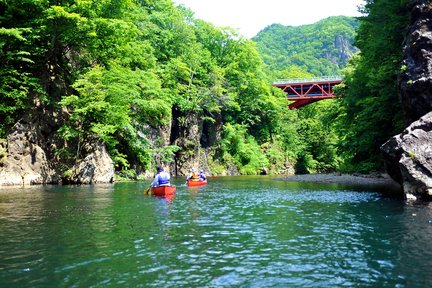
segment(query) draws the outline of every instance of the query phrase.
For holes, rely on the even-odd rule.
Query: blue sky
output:
[[[241,34],[249,38],[254,36],[261,30],[267,26],[276,23],[284,25],[297,26],[307,24],[311,24],[330,16],[337,16],[341,15],[350,16],[358,16],[361,14],[357,11],[357,7],[364,4],[364,0],[172,0],[177,4],[183,4],[188,7],[194,12],[196,17],[212,23],[216,26],[229,26],[238,29]]]

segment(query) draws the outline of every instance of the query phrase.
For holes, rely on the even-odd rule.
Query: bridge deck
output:
[[[286,79],[276,80],[273,84],[273,86],[282,89],[287,95],[288,100],[295,101],[289,105],[289,109],[294,109],[299,108],[312,103],[325,99],[334,98],[335,96],[333,90],[334,87],[342,82],[342,78],[339,76],[325,76],[321,77],[302,79],[298,78],[294,79]]]

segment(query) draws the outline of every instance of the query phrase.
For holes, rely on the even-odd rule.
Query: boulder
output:
[[[432,14],[432,6],[429,0],[410,0],[408,7],[411,12],[411,18],[407,35],[405,39],[401,72],[398,79],[399,90],[407,128],[400,134],[394,137],[381,147],[387,171],[392,178],[401,184],[404,198],[431,201],[432,197],[432,119]]]
[[[406,199],[431,201],[432,199],[432,111],[413,123],[400,134],[392,138],[381,147],[383,154],[388,174],[402,186],[404,195]]]
[[[86,157],[78,161],[71,170],[73,171],[71,177],[67,179],[67,182],[77,184],[86,184],[109,183],[114,183],[114,167],[113,162],[106,150],[105,145],[96,142],[92,144],[92,146],[86,149],[90,151]]]
[[[23,185],[44,184],[51,183],[56,181],[55,171],[51,167],[44,150],[40,145],[38,139],[42,138],[41,134],[35,127],[33,123],[29,119],[23,118],[13,127],[11,135],[9,134],[6,141],[0,144],[0,148],[3,152],[3,156],[0,161],[0,185]]]

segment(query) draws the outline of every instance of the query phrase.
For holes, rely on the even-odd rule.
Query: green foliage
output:
[[[295,27],[291,26],[284,26],[280,24],[273,24],[264,29],[252,39],[258,43],[258,49],[263,56],[264,61],[271,71],[282,71],[291,67],[297,67],[316,76],[329,75],[335,75],[344,67],[351,56],[357,49],[352,44],[355,36],[358,23],[354,18],[341,16],[337,17],[330,17],[314,24]]]
[[[377,169],[382,165],[379,147],[392,136],[400,132],[403,128],[402,108],[398,97],[397,86],[397,76],[401,68],[402,51],[401,44],[404,38],[406,28],[408,24],[408,16],[409,12],[406,6],[406,1],[398,1],[383,0],[379,1],[368,1],[365,8],[369,14],[359,19],[361,23],[356,41],[356,45],[361,49],[361,53],[352,59],[348,67],[345,71],[344,86],[340,88],[339,93],[343,95],[342,101],[344,108],[342,115],[342,124],[339,128],[341,136],[346,169],[367,172]]]
[[[137,180],[136,170],[130,169],[122,169],[115,174],[115,181],[118,182],[126,182],[132,180],[130,179],[135,179]]]
[[[97,66],[87,73],[72,86],[78,92],[79,96],[75,95],[64,97],[60,103],[71,110],[70,120],[67,127],[62,130],[64,138],[80,136],[83,141],[91,135],[95,135],[107,145],[116,163],[122,166],[128,166],[126,156],[118,150],[120,138],[135,156],[142,164],[151,161],[148,149],[148,145],[145,140],[137,137],[139,126],[133,125],[138,121],[146,121],[154,125],[161,125],[170,120],[170,103],[162,100],[165,94],[155,75],[150,72],[130,69],[112,65],[110,70]]]
[[[268,161],[268,165],[267,166],[269,174],[272,175],[280,174],[285,171],[290,162],[294,162],[295,158],[291,157],[289,152],[293,150],[289,149],[291,150],[284,149],[284,144],[280,141],[275,140],[275,141],[265,143],[261,145],[261,150],[264,155]]]
[[[337,101],[319,102],[298,111],[287,111],[287,101],[283,91],[270,87],[275,78],[303,78],[315,75],[338,74],[356,48],[351,45],[358,23],[355,19],[347,17],[331,17],[315,24],[298,27],[269,26],[251,41],[229,28],[218,28],[194,17],[193,12],[182,6],[176,7],[171,0],[61,1],[42,1],[19,0],[10,2],[0,1],[0,121],[0,137],[25,114],[46,110],[60,115],[56,134],[66,143],[56,150],[54,157],[72,162],[80,157],[87,144],[96,141],[104,142],[116,165],[118,177],[135,178],[139,170],[152,168],[156,162],[171,163],[178,154],[196,153],[196,142],[186,139],[177,145],[176,139],[183,137],[192,121],[206,135],[205,126],[223,127],[222,140],[216,143],[202,141],[202,145],[214,145],[214,171],[224,171],[232,165],[242,174],[257,174],[264,168],[276,174],[294,161],[301,173],[338,170],[342,156],[348,158],[350,154],[359,157],[371,151],[371,141],[385,139],[378,131],[396,131],[400,119],[394,99],[394,90],[379,91],[379,85],[392,85],[398,56],[395,43],[401,39],[390,34],[402,27],[403,19],[387,15],[388,23],[379,26],[380,13],[373,12],[374,8],[390,1],[369,2],[366,6],[372,17],[364,19],[357,42],[363,53],[351,62],[346,74],[347,81],[338,90],[347,96],[342,105]],[[171,139],[160,140],[154,131],[166,130],[171,127]],[[370,44],[365,40],[381,33],[385,36]],[[62,170],[68,175],[68,167],[63,162]],[[392,48],[389,54],[384,48],[390,43]]]
[[[333,110],[337,109],[337,102],[332,100],[325,100],[317,103],[313,105],[309,105],[299,110],[299,119],[297,125],[297,132],[300,138],[301,148],[298,159],[296,169],[298,173],[327,172],[331,172],[337,170],[341,159],[338,155],[338,143],[340,139],[336,133]]]
[[[221,148],[223,155],[222,159],[227,163],[233,163],[239,170],[240,174],[251,175],[255,175],[259,173],[261,169],[268,166],[268,161],[261,152],[260,146],[255,139],[247,134],[247,129],[243,126],[236,124],[235,125],[227,124],[224,128],[224,136],[221,144]]]
[[[27,46],[28,40],[26,37],[31,32],[31,28],[10,28],[0,27],[0,61],[2,64],[0,68],[0,121],[2,125],[0,128],[0,137],[4,137],[11,126],[19,119],[19,115],[31,107],[31,98],[34,93],[39,93],[43,95],[38,78],[31,76],[33,74],[27,70],[35,64],[31,56],[32,50]]]
[[[275,23],[262,31],[252,39],[258,42],[257,47],[261,53],[268,70],[267,74],[271,76],[269,80],[293,78],[310,78],[314,76],[329,75],[339,75],[348,60],[358,49],[352,46],[358,25],[358,20],[347,17],[331,17],[314,24],[297,27],[286,27]],[[331,172],[339,169],[342,162],[339,143],[344,136],[337,133],[341,119],[338,114],[343,111],[338,101],[325,100],[302,108],[297,111],[286,111],[285,105],[283,113],[278,116],[279,123],[273,138],[274,142],[282,146],[285,155],[291,162],[295,162],[297,173]]]
[[[174,145],[170,145],[168,146],[164,146],[155,150],[154,152],[160,160],[159,161],[163,163],[169,163],[173,162],[174,157],[175,153],[179,151],[181,148],[178,146]]]
[[[416,157],[414,152],[412,151],[408,151],[408,155],[415,163],[417,161],[417,157]]]

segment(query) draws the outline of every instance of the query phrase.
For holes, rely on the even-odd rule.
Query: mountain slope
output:
[[[341,68],[345,66],[348,60],[358,49],[352,45],[358,25],[356,18],[341,16],[325,18],[314,24],[295,27],[293,26],[284,26],[280,24],[273,24],[260,31],[252,40],[256,42],[258,50],[262,56],[265,63],[273,71],[286,69],[291,66],[297,66],[308,72],[317,76],[326,75],[338,74]]]

